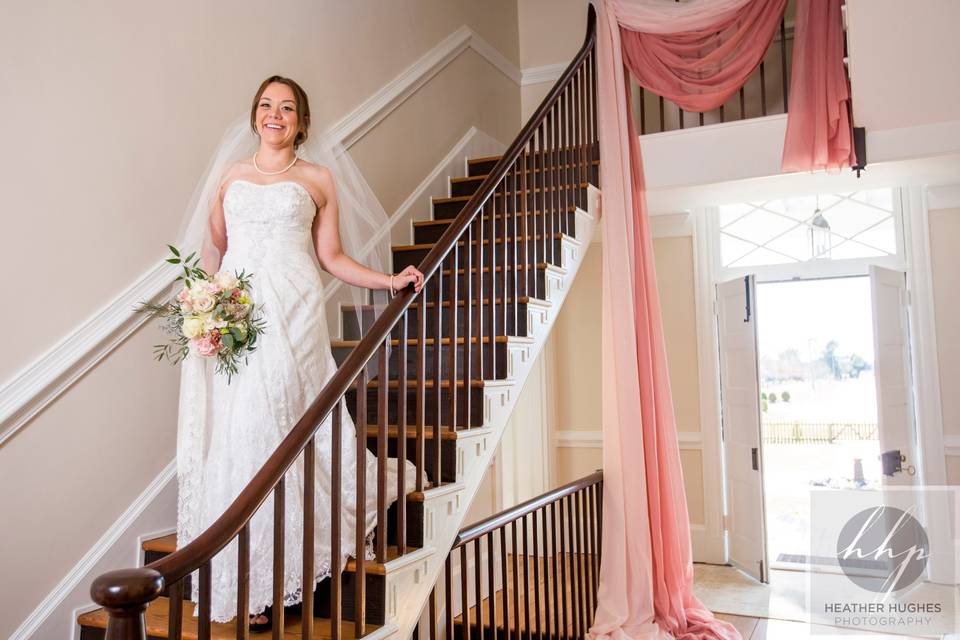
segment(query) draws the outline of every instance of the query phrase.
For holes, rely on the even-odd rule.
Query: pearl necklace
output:
[[[265,171],[260,168],[257,162],[257,153],[255,153],[253,159],[253,163],[256,169],[260,174],[267,175],[275,175],[283,173],[290,169],[298,160],[297,156],[295,154],[293,161],[286,167],[280,170],[276,171]]]

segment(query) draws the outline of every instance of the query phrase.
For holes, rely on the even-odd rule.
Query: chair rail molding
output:
[[[123,292],[34,361],[0,386],[0,447],[34,417],[64,392],[86,372],[102,360],[148,320],[147,316],[133,312],[134,305],[140,300],[155,300],[173,281],[177,270],[165,262],[160,262],[126,288]],[[327,132],[349,148],[467,49],[472,49],[519,86],[522,80],[522,71],[490,43],[464,24],[435,46],[413,64],[330,128]],[[391,223],[409,207],[409,200],[391,218]]]

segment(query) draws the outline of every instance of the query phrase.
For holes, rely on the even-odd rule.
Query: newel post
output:
[[[143,568],[112,571],[104,574],[95,579],[90,588],[90,594],[94,601],[106,609],[109,617],[105,640],[145,640],[144,612],[148,604],[160,595],[164,586],[164,580],[161,574],[152,569]]]

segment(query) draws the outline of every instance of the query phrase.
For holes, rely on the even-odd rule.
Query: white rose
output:
[[[204,333],[220,329],[228,326],[228,322],[224,320],[220,320],[213,318],[211,314],[207,314],[203,321]]]
[[[182,334],[189,339],[193,339],[198,337],[204,333],[204,319],[195,316],[191,316],[184,319],[182,327]]]
[[[230,290],[239,286],[239,279],[232,273],[225,271],[218,271],[213,278],[214,282],[224,290]]]
[[[194,296],[192,305],[194,310],[204,313],[211,311],[215,307],[216,303],[215,297],[207,293],[201,293]]]

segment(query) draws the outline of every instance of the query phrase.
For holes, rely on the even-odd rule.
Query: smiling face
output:
[[[262,84],[253,107],[251,115],[251,124],[261,140],[261,144],[276,148],[293,147],[299,146],[306,138],[309,125],[309,109],[306,96],[302,89],[292,80],[273,76]]]

